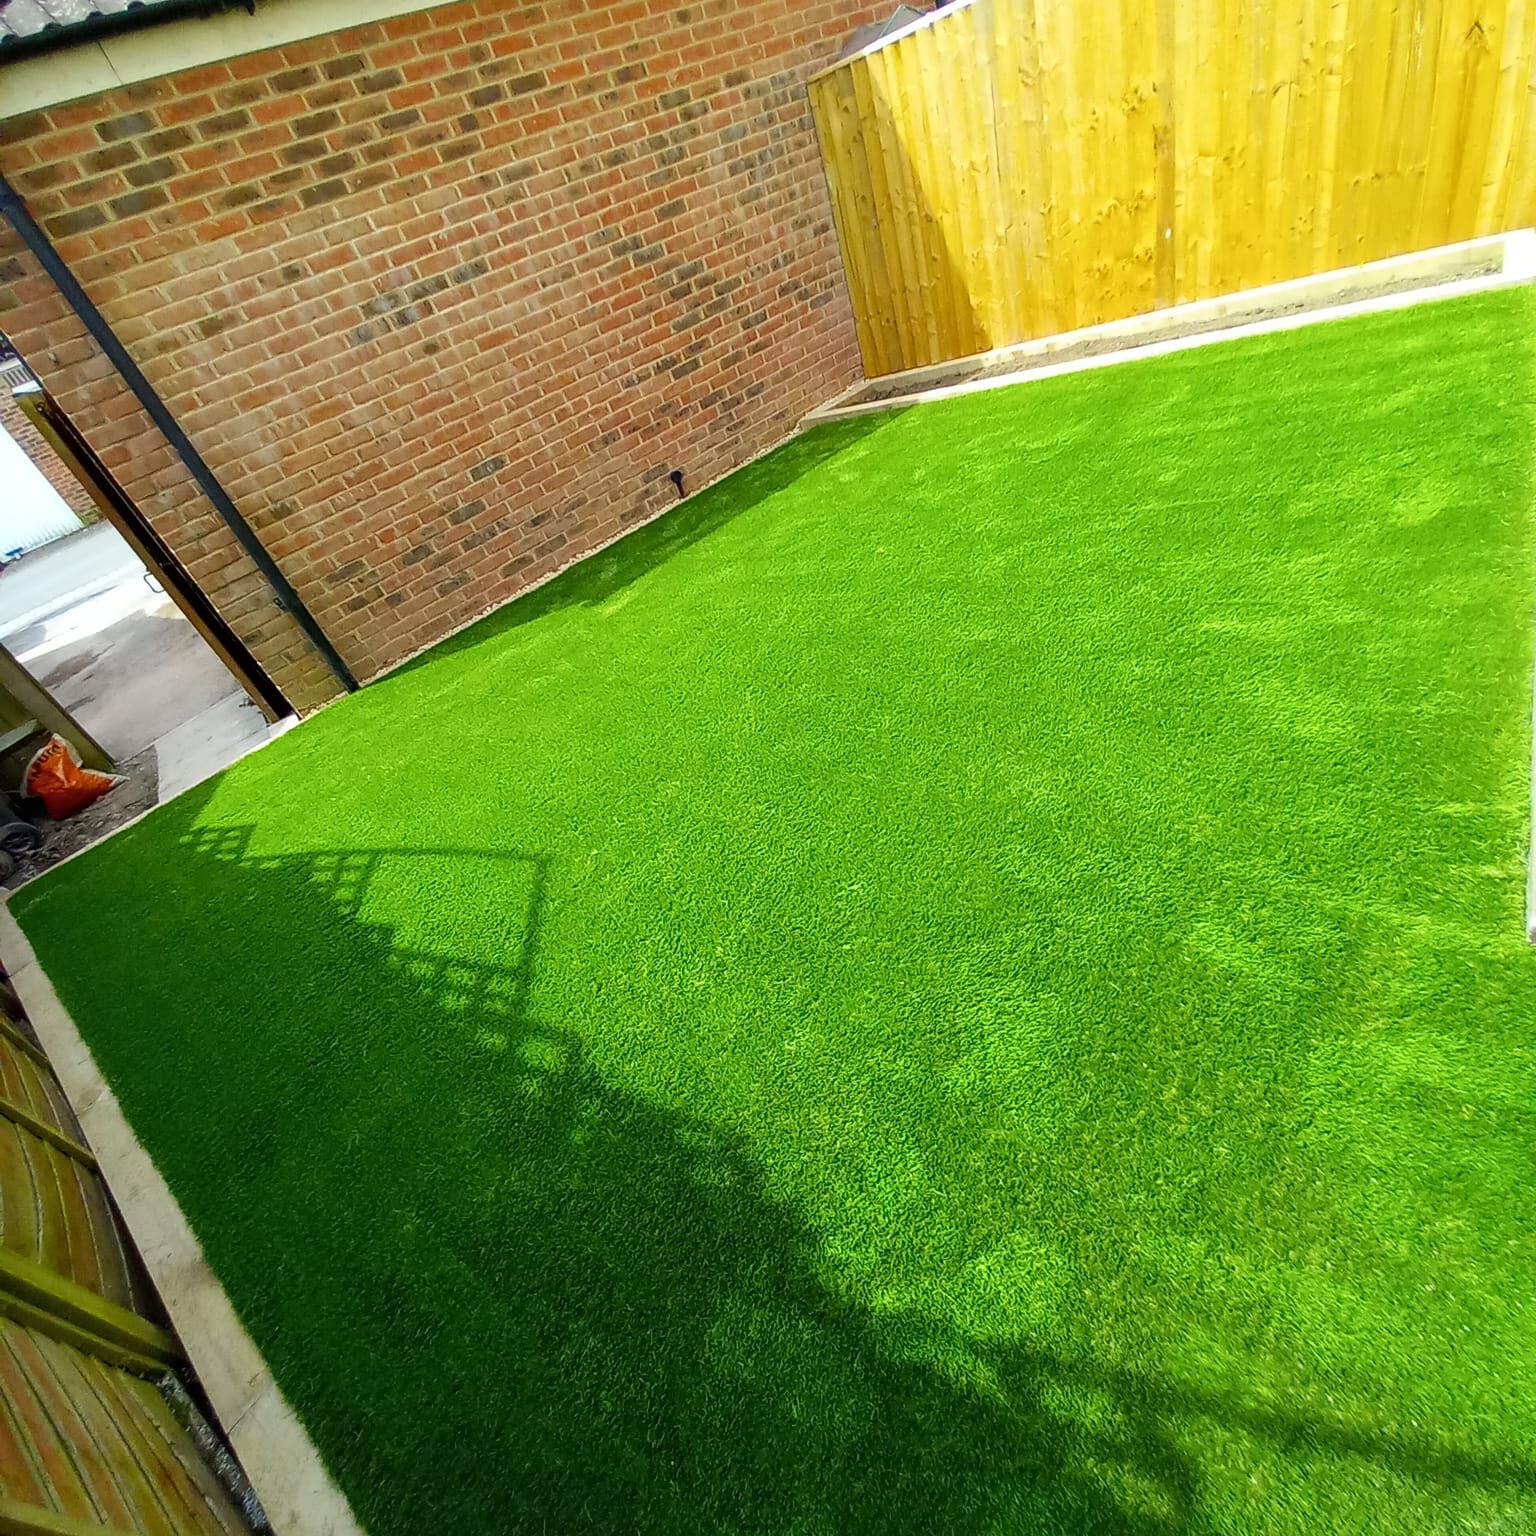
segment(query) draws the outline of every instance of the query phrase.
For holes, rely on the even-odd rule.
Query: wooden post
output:
[[[112,760],[99,744],[16,660],[9,650],[0,644],[0,690],[12,697],[26,717],[37,721],[40,726],[61,737],[72,746],[85,766],[102,771],[111,771]]]

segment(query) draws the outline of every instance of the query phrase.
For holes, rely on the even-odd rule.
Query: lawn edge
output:
[[[110,1191],[222,1427],[278,1536],[365,1536],[364,1531],[239,1318],[162,1174],[138,1139],[9,907],[9,892],[0,907],[0,959],[74,1111]]]
[[[744,470],[762,461],[823,423],[817,413],[826,410],[853,391],[867,386],[862,378],[801,418],[795,419],[781,435],[719,475],[698,486],[619,531],[610,538],[580,552],[508,597],[495,601],[461,623],[363,679],[364,689],[389,679],[434,650],[466,633],[497,613],[528,598],[577,567],[604,554],[630,536],[670,515]],[[342,701],[342,696],[328,701],[324,709]]]
[[[1536,229],[1525,228],[1187,303],[1014,344],[960,358],[863,380],[802,417],[802,428],[812,427],[1188,351],[1223,342],[1284,333],[1327,322],[1390,312],[1440,300],[1474,296],[1536,283]],[[1146,329],[1187,319],[1190,324],[1247,307],[1261,311],[1253,318],[1153,340],[1138,339]],[[1436,262],[1498,253],[1501,267],[1480,276],[1435,277]],[[1350,297],[1351,291],[1395,271],[1409,271],[1425,267],[1423,284],[1373,296]],[[1118,344],[1109,349],[1054,362],[1049,360],[1054,351],[1093,337],[1113,338]],[[1015,359],[1016,369],[945,383],[944,375]],[[1313,292],[1330,296],[1313,306],[1293,312],[1286,307],[1298,297]],[[857,399],[868,388],[907,385],[900,392],[874,400]]]

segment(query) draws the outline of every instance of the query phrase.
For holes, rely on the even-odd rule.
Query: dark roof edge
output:
[[[189,17],[206,16],[232,9],[240,9],[255,15],[255,0],[158,0],[158,3],[132,6],[127,10],[112,14],[97,14],[77,22],[49,26],[24,37],[13,36],[0,44],[0,65],[19,58],[93,42],[103,37]]]

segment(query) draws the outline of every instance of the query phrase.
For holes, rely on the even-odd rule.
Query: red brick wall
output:
[[[0,124],[0,163],[355,670],[368,677],[670,504],[673,467],[697,489],[783,436],[803,412],[856,377],[857,353],[803,81],[856,25],[890,9],[864,0],[670,0],[520,5],[474,0],[233,60]],[[295,702],[312,705],[331,690],[323,671],[53,291],[13,244],[0,250],[0,323]]]
[[[20,446],[27,457],[81,521],[88,524],[99,520],[101,514],[80,482],[67,467],[16,403],[8,388],[0,383],[0,428]]]

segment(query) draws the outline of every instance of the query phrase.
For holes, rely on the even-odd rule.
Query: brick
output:
[[[216,196],[213,201],[213,206],[223,211],[244,208],[261,200],[264,195],[260,185],[244,184],[232,188]]]
[[[222,138],[252,125],[250,113],[241,109],[223,112],[203,119],[196,125],[199,136],[204,139]]]
[[[479,480],[490,477],[495,474],[506,466],[507,460],[504,455],[498,455],[481,461],[469,470],[470,480]]]
[[[113,215],[119,219],[125,219],[165,205],[169,200],[168,194],[162,186],[133,192],[119,198],[113,199],[110,205]]]
[[[24,143],[52,131],[55,125],[44,111],[36,111],[0,121],[0,144],[12,145]]]
[[[308,64],[279,71],[272,76],[270,82],[273,93],[286,94],[295,92],[315,83],[320,77],[316,68],[312,65]]]
[[[131,166],[125,173],[127,181],[135,187],[147,187],[167,179],[175,173],[176,167],[168,157]]]
[[[150,132],[157,125],[153,116],[144,112],[135,112],[122,115],[97,124],[96,132],[102,140],[111,143]]]
[[[56,240],[98,228],[107,222],[107,216],[99,207],[89,207],[44,220],[46,230]],[[13,321],[10,329],[14,337],[20,331]]]
[[[305,138],[327,132],[341,124],[340,115],[333,109],[328,109],[294,120],[292,124],[292,131],[296,137]]]
[[[285,164],[300,165],[319,160],[329,155],[329,147],[322,139],[309,139],[287,147],[280,151],[280,158]]]
[[[103,173],[131,164],[140,157],[139,147],[131,142],[122,142],[96,151],[83,157],[78,163],[87,171],[93,174]]]

